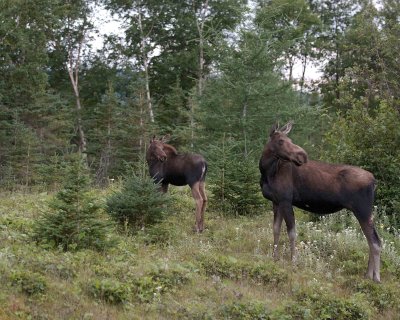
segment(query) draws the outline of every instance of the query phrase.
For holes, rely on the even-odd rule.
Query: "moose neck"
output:
[[[163,151],[167,154],[167,158],[170,158],[175,156],[179,154],[178,153],[176,149],[172,146],[168,144],[164,144],[163,147]]]
[[[269,149],[264,150],[263,160],[264,158],[263,164],[265,172],[265,176],[269,178],[273,178],[279,170],[282,164],[288,162],[287,160],[282,159]]]

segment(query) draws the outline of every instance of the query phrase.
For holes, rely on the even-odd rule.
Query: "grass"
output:
[[[398,230],[387,230],[377,223],[384,245],[382,256],[382,285],[362,278],[367,266],[368,250],[366,242],[355,219],[344,212],[328,216],[319,221],[310,222],[309,216],[301,212],[296,212],[298,236],[297,246],[299,253],[296,265],[291,264],[287,236],[283,227],[281,239],[281,257],[277,262],[272,259],[272,213],[265,212],[249,217],[234,217],[212,210],[206,211],[206,231],[202,234],[194,234],[194,204],[189,191],[184,188],[170,188],[175,198],[173,212],[164,222],[150,229],[146,229],[133,236],[115,231],[111,236],[117,241],[115,246],[103,252],[89,250],[66,252],[42,248],[33,242],[30,235],[34,222],[46,206],[46,202],[51,196],[47,194],[3,194],[0,198],[0,309],[0,319],[234,319],[397,319],[400,312],[400,240]],[[105,199],[107,191],[95,191],[100,199]]]

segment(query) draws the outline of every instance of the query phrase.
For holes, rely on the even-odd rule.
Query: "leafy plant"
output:
[[[344,297],[338,297],[326,290],[322,290],[322,288],[316,288],[313,285],[309,288],[301,289],[295,293],[295,301],[287,303],[282,309],[278,309],[271,318],[274,319],[281,319],[281,316],[286,315],[291,317],[286,319],[327,319],[344,320],[369,319],[370,315],[370,309],[358,301],[356,296],[352,298]]]
[[[47,288],[47,283],[45,278],[41,275],[37,273],[28,271],[13,271],[10,276],[11,284],[14,286],[18,286],[21,290],[23,292],[29,295],[40,294],[44,294]]]
[[[109,303],[114,304],[124,303],[128,300],[131,293],[131,289],[129,285],[123,284],[113,279],[101,279],[103,280],[96,279],[89,283],[87,289],[90,295],[94,297]]]
[[[220,314],[224,319],[241,320],[252,320],[254,319],[259,320],[270,319],[270,314],[267,308],[264,303],[258,302],[246,302],[248,303],[240,302],[236,302],[231,304],[225,305],[221,308]]]
[[[239,260],[231,256],[210,256],[202,257],[200,263],[207,275],[212,275],[235,280],[246,278],[260,284],[281,283],[285,282],[288,278],[287,273],[276,265],[272,263],[266,263],[266,262],[255,264],[246,261]]]

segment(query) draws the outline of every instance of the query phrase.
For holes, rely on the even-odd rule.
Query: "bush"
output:
[[[96,298],[111,304],[117,304],[126,302],[129,298],[131,291],[130,287],[119,282],[113,279],[106,279],[100,280],[96,279],[89,283],[88,287],[88,291],[90,295]]]
[[[264,304],[259,302],[240,303],[236,302],[228,305],[224,305],[221,309],[220,314],[223,319],[242,320],[263,320],[270,319],[268,310]]]
[[[248,262],[237,260],[236,258],[229,256],[211,256],[209,257],[201,257],[200,263],[207,275],[215,275],[224,278],[228,278],[234,280],[238,280],[246,278],[258,284],[268,284],[273,283],[275,284],[287,282],[288,276],[285,271],[280,269],[276,264],[263,262],[264,263],[253,264]]]
[[[363,294],[368,297],[368,301],[376,308],[381,312],[388,309],[397,309],[400,313],[400,288],[395,285],[390,285],[382,286],[381,284],[377,284],[368,280],[360,281],[361,280],[354,281],[351,279],[345,283],[346,287],[350,288],[354,292]]]
[[[135,174],[126,180],[122,188],[122,190],[111,195],[107,200],[106,205],[106,209],[110,216],[122,226],[129,227],[133,232],[145,227],[156,224],[162,220],[168,207],[169,198],[167,194],[164,194],[159,191],[159,186],[153,182],[151,178],[147,176],[139,176]]]
[[[338,297],[334,295],[328,290],[320,288],[312,288],[302,289],[295,293],[295,301],[287,303],[283,308],[275,311],[271,319],[304,319],[348,320],[362,320],[370,318],[370,310],[364,305],[359,302],[356,297],[349,298],[347,297]]]
[[[34,225],[33,236],[36,241],[49,247],[58,247],[65,251],[89,248],[98,250],[102,250],[111,244],[105,237],[109,232],[109,224],[100,218],[100,208],[95,199],[89,192],[89,180],[86,167],[81,160],[76,160],[69,169],[63,189],[56,194],[49,204],[50,210],[42,215]]]
[[[156,297],[164,293],[169,292],[174,292],[178,288],[190,282],[190,270],[178,265],[171,268],[166,269],[162,268],[154,270],[150,272],[146,275],[136,279],[133,279],[133,290],[136,295],[137,299],[143,302],[150,302]]]
[[[10,279],[13,286],[17,286],[26,294],[30,295],[39,294],[43,294],[47,288],[47,284],[45,278],[41,275],[37,273],[26,271],[15,271],[10,275]]]
[[[190,282],[190,270],[180,265],[176,265],[168,268],[157,268],[140,276],[131,275],[125,279],[116,280],[108,277],[103,279],[95,279],[90,281],[86,288],[86,290],[90,296],[101,300],[111,304],[115,304],[124,303],[133,299],[142,302],[150,303],[156,298],[167,292],[175,292],[177,288]]]

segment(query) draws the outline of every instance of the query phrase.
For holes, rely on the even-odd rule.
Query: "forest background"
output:
[[[381,190],[378,198],[384,197],[393,205],[398,205],[399,129],[398,123],[399,83],[399,4],[395,1],[383,1],[378,4],[368,1],[244,1],[240,0],[208,1],[11,1],[3,0],[1,4],[0,49],[0,163],[1,187],[12,190],[22,188],[57,188],[63,179],[70,155],[78,152],[83,155],[97,185],[104,185],[126,172],[126,164],[139,160],[151,136],[171,133],[173,143],[180,151],[195,151],[203,153],[210,162],[211,175],[219,174],[213,168],[213,160],[221,157],[222,145],[232,147],[228,158],[243,157],[255,162],[268,136],[268,131],[273,122],[295,120],[294,141],[305,147],[312,157],[359,165],[373,172],[378,178]],[[102,48],[93,49],[93,42],[99,32],[96,17],[106,9],[120,23],[120,31],[104,35]],[[306,81],[305,75],[310,68],[319,69],[321,76],[313,81]],[[294,78],[294,66],[302,71]]]
[[[126,1],[120,0],[98,1],[3,1],[1,5],[0,46],[0,187],[10,190],[25,188],[57,189],[63,180],[71,154],[79,153],[84,157],[97,185],[103,186],[126,173],[127,165],[142,158],[150,137],[171,133],[171,141],[180,151],[196,151],[204,154],[210,163],[210,175],[216,184],[221,178],[221,159],[251,163],[255,166],[272,124],[277,121],[295,120],[294,141],[305,148],[313,158],[358,165],[373,172],[379,181],[378,200],[385,199],[385,207],[399,207],[399,87],[400,7],[397,1],[388,0],[377,3],[370,1],[252,1],[236,0],[214,1]],[[99,12],[107,12],[120,22],[119,31],[104,35],[102,48],[93,48],[94,41],[99,35]],[[320,72],[320,77],[308,82],[305,76],[311,68]],[[294,76],[294,67],[301,71]]]

